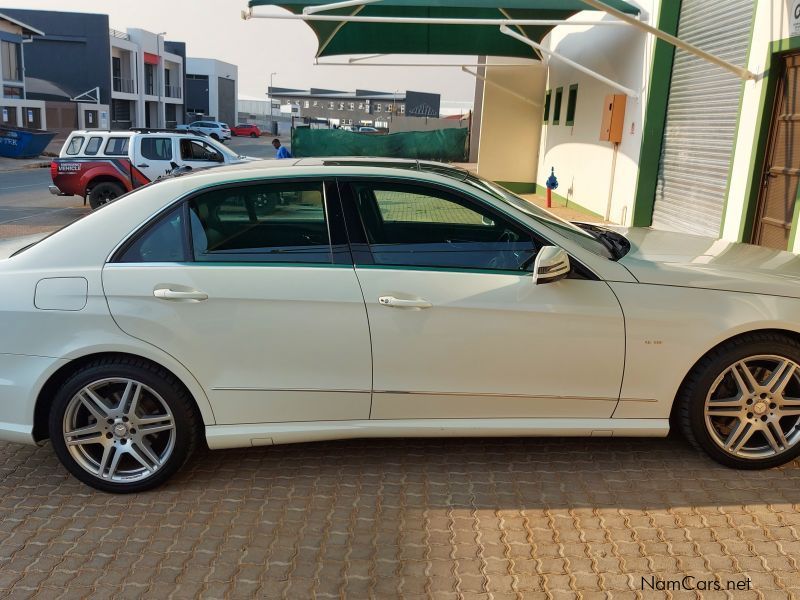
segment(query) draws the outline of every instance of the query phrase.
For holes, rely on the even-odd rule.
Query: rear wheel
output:
[[[221,140],[220,139],[219,135],[215,133],[211,133],[210,136],[213,139],[217,141]]]
[[[251,138],[257,138],[258,136],[258,134],[254,132],[253,131],[250,135]]]
[[[100,490],[119,493],[139,492],[156,487],[165,481],[183,465],[196,444],[199,421],[190,398],[178,381],[164,370],[144,361],[125,359],[103,359],[92,363],[75,373],[56,394],[49,418],[49,431],[51,442],[60,461],[79,480]]]
[[[776,333],[756,333],[732,341],[719,347],[701,360],[687,379],[678,398],[678,408],[681,426],[687,438],[717,461],[727,466],[746,469],[770,468],[790,461],[800,455],[800,344],[791,338]]]
[[[93,186],[89,194],[89,202],[92,209],[95,209],[111,201],[124,194],[125,192],[124,188],[119,184],[111,182],[102,182]]]

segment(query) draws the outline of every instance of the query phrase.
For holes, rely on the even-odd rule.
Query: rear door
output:
[[[335,186],[315,180],[245,182],[201,192],[165,215],[129,243],[103,270],[103,283],[113,317],[122,330],[171,354],[190,370],[207,391],[218,424],[369,419],[371,392],[371,362],[370,341],[364,302],[345,237]],[[191,232],[191,242],[183,243],[187,222]]]
[[[172,170],[172,165],[174,158],[173,137],[138,136],[134,140],[134,166],[140,171],[152,182],[162,176],[168,175]]]

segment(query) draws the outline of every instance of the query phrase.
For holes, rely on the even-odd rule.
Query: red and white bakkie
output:
[[[202,134],[161,130],[107,131],[86,130],[72,132],[63,146],[59,156],[51,162],[51,176],[53,184],[49,186],[51,193],[58,195],[84,197],[94,209],[134,189],[168,175],[176,168],[196,169],[253,160],[249,157],[240,156]]]

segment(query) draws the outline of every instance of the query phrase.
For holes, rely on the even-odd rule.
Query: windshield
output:
[[[525,213],[552,230],[578,244],[585,249],[603,257],[613,260],[620,258],[596,233],[597,227],[586,230],[574,224],[560,218],[530,202],[517,196],[501,186],[468,172],[464,182]]]

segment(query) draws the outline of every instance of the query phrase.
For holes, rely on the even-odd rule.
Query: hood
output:
[[[17,251],[25,247],[35,243],[48,236],[52,232],[46,232],[5,239],[0,239],[0,260],[8,258]]]
[[[618,262],[624,266],[642,283],[691,287],[794,297],[800,298],[800,257],[792,253],[747,244],[731,242],[702,236],[641,228],[613,228],[628,239],[632,249]]]

